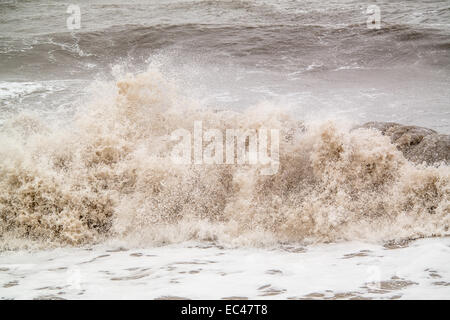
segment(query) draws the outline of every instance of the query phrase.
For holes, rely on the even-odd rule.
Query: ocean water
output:
[[[7,252],[0,256],[0,280],[3,284],[0,293],[1,299],[99,299],[199,299],[422,299],[448,299],[450,280],[448,261],[450,254],[450,238],[436,239],[424,239],[402,246],[385,246],[360,242],[348,242],[310,246],[286,245],[262,248],[226,248],[212,243],[192,242],[161,247],[128,249],[118,246],[96,246],[88,248],[60,248],[52,250],[29,252]]]
[[[374,129],[354,128],[367,121],[387,121],[430,128],[442,134],[450,134],[450,1],[376,1],[381,19],[378,29],[369,24],[368,4],[360,1],[232,1],[77,1],[79,28],[72,29],[70,4],[59,1],[6,1],[0,2],[0,295],[1,299],[60,298],[286,298],[348,299],[449,298],[450,170],[448,163],[420,164],[407,160],[390,139]],[[279,133],[279,160],[273,175],[263,175],[264,164],[177,164],[171,161],[172,133],[180,128],[193,133],[199,121],[203,127],[224,134],[228,129],[275,130]]]

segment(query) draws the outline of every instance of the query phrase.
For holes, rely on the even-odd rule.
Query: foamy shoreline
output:
[[[6,252],[0,253],[0,299],[227,299],[448,299],[450,295],[450,273],[447,266],[450,256],[450,238],[433,238],[418,240],[396,248],[360,242],[351,242],[305,246],[286,245],[263,249],[251,248],[241,248],[229,249],[209,243],[191,242],[154,248],[140,248],[128,249],[121,247],[104,245],[82,248],[62,248],[51,250]]]

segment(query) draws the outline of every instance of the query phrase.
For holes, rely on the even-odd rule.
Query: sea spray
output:
[[[355,239],[377,241],[448,235],[450,222],[450,167],[444,163],[435,165],[417,164],[408,161],[388,137],[371,128],[353,129],[336,121],[311,122],[305,123],[277,110],[262,110],[255,107],[243,112],[213,111],[181,95],[174,84],[156,70],[150,69],[144,73],[126,75],[114,82],[104,83],[88,103],[79,109],[69,127],[46,126],[38,117],[20,114],[3,125],[0,135],[0,221],[1,247],[5,249],[29,245],[48,246],[96,243],[108,239],[120,239],[141,245],[156,245],[193,239],[218,241],[239,245],[262,245],[279,242],[324,242]],[[218,129],[224,133],[231,128],[257,130],[263,128],[279,130],[279,168],[274,175],[261,175],[262,164],[178,164],[170,161],[175,142],[170,138],[173,131],[181,128],[193,132],[195,121],[202,121],[203,127]]]

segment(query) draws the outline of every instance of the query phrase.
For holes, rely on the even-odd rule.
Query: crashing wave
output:
[[[126,76],[114,83],[103,84],[89,103],[79,110],[71,126],[54,129],[35,117],[19,115],[1,127],[0,162],[0,240],[3,249],[33,244],[47,246],[95,243],[109,239],[120,239],[143,245],[151,245],[191,240],[212,240],[239,245],[262,245],[281,242],[323,242],[355,239],[373,241],[448,235],[450,222],[450,193],[449,138],[431,130],[388,123],[370,123],[353,129],[337,122],[304,123],[278,111],[253,108],[240,113],[228,111],[215,112],[179,95],[176,88],[158,72],[150,70],[144,73]],[[271,128],[280,130],[279,171],[273,175],[260,175],[258,165],[217,165],[175,164],[170,161],[170,152],[174,145],[170,133],[179,128],[191,130],[195,121],[202,121],[204,126],[221,130],[229,128]]]

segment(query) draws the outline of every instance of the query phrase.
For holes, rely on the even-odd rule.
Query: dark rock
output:
[[[444,163],[449,164],[450,160],[450,136],[442,134],[432,134],[423,138],[423,139],[417,146],[413,148],[407,153],[406,157],[412,161],[420,163],[424,161],[430,164],[439,162],[443,161]]]
[[[409,160],[418,163],[426,162],[428,164],[443,162],[447,164],[450,162],[450,135],[438,134],[436,131],[422,127],[414,126],[407,126],[391,122],[368,122],[361,126],[356,127],[359,128],[371,128],[379,130],[384,135],[390,136],[391,140],[404,155]]]

